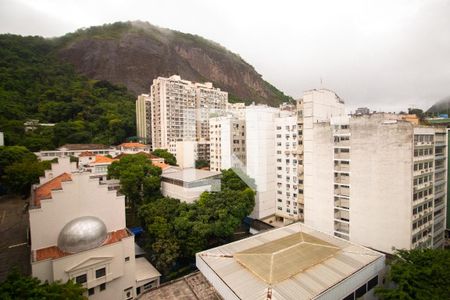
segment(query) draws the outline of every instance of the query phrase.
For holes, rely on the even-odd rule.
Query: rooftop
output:
[[[220,175],[222,174],[220,172],[216,172],[203,170],[193,168],[189,168],[187,169],[182,169],[178,171],[168,173],[164,173],[160,176],[162,177],[174,180],[177,180],[185,182],[191,182],[208,178]]]
[[[152,162],[153,165],[158,167],[162,169],[163,170],[164,170],[170,167],[171,166],[165,163],[159,162]]]
[[[33,201],[35,206],[40,206],[40,201],[44,199],[48,199],[52,198],[51,193],[53,190],[57,190],[62,188],[62,182],[71,181],[72,179],[70,174],[66,173],[62,173],[62,174],[41,185],[34,190],[34,197]]]
[[[147,259],[143,257],[140,257],[135,259],[135,263],[136,267],[135,272],[136,281],[141,281],[146,280],[150,278],[153,278],[161,276],[161,275],[155,267],[147,261]]]
[[[107,146],[102,144],[65,144],[58,149],[60,150],[64,149],[71,150],[95,150],[107,149],[111,148]]]
[[[73,253],[67,253],[62,251],[56,246],[51,246],[46,248],[35,250],[35,257],[34,261],[39,261],[47,259],[55,259],[70,255]],[[131,235],[125,228],[120,230],[114,231],[109,233],[106,239],[101,246],[112,244],[122,240],[122,239],[127,237]]]
[[[240,252],[234,254],[235,259],[249,270],[269,284],[280,282],[332,256],[341,249],[340,248],[327,242],[321,240],[303,232],[299,232]]]
[[[144,152],[143,151],[141,152],[136,153],[136,154],[145,155],[148,159],[152,160],[153,159],[161,159],[161,158],[150,153]],[[122,154],[120,154],[113,158],[116,159],[120,159],[125,156],[130,155],[136,155],[134,154],[120,153]]]
[[[92,152],[88,151],[83,151],[85,152],[80,153],[79,157],[85,157],[94,156],[96,155]]]
[[[372,250],[312,229],[300,223],[296,223],[291,225],[262,233],[252,237],[201,252],[197,254],[197,265],[203,263],[210,269],[240,298],[266,299],[269,289],[273,299],[313,299],[346,278],[378,260],[384,260],[384,255]]]
[[[123,143],[119,145],[120,147],[129,148],[144,148],[148,147],[147,145],[139,143],[129,142],[131,143]]]
[[[94,163],[111,163],[117,160],[118,159],[113,159],[106,156],[101,155],[97,155],[96,154]]]
[[[176,280],[163,284],[158,288],[149,291],[141,295],[139,299],[146,300],[171,300],[175,299],[210,300],[220,300],[221,298],[203,275],[199,272],[195,272]]]

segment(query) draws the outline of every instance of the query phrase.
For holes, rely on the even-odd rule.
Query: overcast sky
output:
[[[199,35],[217,42],[239,55],[252,65],[268,81],[286,93],[296,98],[300,97],[304,90],[322,87],[328,88],[337,92],[346,102],[350,109],[360,106],[367,106],[374,110],[397,111],[413,106],[426,109],[437,100],[450,96],[450,0],[408,0],[338,1],[334,0],[286,1],[282,0],[262,1],[227,0],[223,1],[182,0],[178,1],[96,0],[0,0],[0,32],[27,35],[58,36],[85,27],[118,21],[143,20],[159,26]]]

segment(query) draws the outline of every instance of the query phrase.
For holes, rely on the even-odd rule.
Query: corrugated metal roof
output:
[[[272,299],[309,299],[314,298],[336,284],[379,258],[383,257],[383,254],[332,236],[314,230],[300,223],[298,223],[267,232],[242,240],[198,253],[198,257],[204,261],[241,299],[267,299],[268,288],[271,288]],[[321,254],[321,249],[331,250]],[[301,258],[309,262],[304,265]],[[302,239],[297,236],[303,232]],[[275,277],[270,277],[270,272]],[[308,246],[302,248],[302,244]],[[288,263],[292,261],[292,267]]]

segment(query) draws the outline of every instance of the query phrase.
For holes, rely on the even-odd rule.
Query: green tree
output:
[[[26,299],[53,299],[57,300],[72,299],[77,300],[88,299],[82,295],[85,290],[81,285],[77,284],[70,280],[66,283],[55,282],[51,283],[46,282],[42,283],[39,279],[32,277],[21,275],[18,271],[14,271],[7,276],[7,277],[4,281],[0,283],[0,298],[5,300]]]
[[[210,162],[205,160],[196,160],[195,163],[195,168],[200,169],[207,167],[209,168],[210,166]]]
[[[226,170],[222,170],[221,181],[221,189],[224,190],[228,189],[231,190],[240,190],[240,191],[244,190],[248,188],[254,188],[255,186],[254,180],[243,173],[238,176],[232,169],[228,169]],[[247,185],[246,181],[247,182],[252,186]]]
[[[144,154],[137,154],[133,155],[128,155],[123,157],[118,161],[113,162],[108,168],[108,177],[118,179],[120,180],[120,191],[126,196],[127,202],[131,208],[134,216],[136,211],[136,207],[142,203],[144,199],[155,199],[160,197],[160,180],[161,170],[158,166],[153,166],[150,160]]]
[[[2,175],[6,167],[13,165],[15,163],[20,162],[24,160],[31,161],[36,161],[37,157],[30,151],[26,148],[22,146],[0,146],[0,176]]]
[[[18,162],[6,167],[4,171],[4,175],[2,176],[2,180],[5,186],[9,192],[25,196],[29,195],[32,184],[39,182],[39,177],[44,176],[45,169],[51,168],[49,162],[40,162],[38,161],[25,159],[24,161]]]
[[[151,153],[161,158],[164,158],[165,162],[170,165],[175,165],[177,164],[175,156],[167,151],[166,149],[156,149]]]
[[[34,151],[52,149],[65,143],[87,143],[91,142],[109,144],[116,144],[135,134],[135,113],[134,96],[127,92],[126,88],[104,81],[90,80],[76,73],[72,66],[61,62],[56,55],[60,42],[56,39],[51,40],[38,37],[23,37],[4,33],[0,38],[0,128],[5,134],[5,140],[7,145],[23,145]],[[31,132],[25,132],[23,123],[29,119],[37,119],[41,123],[58,123],[53,127],[39,127]]]
[[[450,251],[439,249],[415,249],[413,250],[398,250],[394,258],[390,264],[390,269],[387,276],[388,282],[388,287],[376,289],[376,294],[382,299],[388,300],[401,299],[407,300],[420,299],[429,300],[448,299],[450,294]]]

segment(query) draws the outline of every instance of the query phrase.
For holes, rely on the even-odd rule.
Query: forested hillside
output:
[[[9,145],[23,145],[33,151],[41,149],[52,149],[65,143],[97,143],[114,144],[122,142],[126,137],[135,135],[135,97],[127,91],[125,87],[114,85],[106,81],[91,80],[83,76],[77,74],[71,65],[63,63],[56,57],[57,40],[50,40],[39,37],[25,37],[14,35],[0,35],[0,131],[5,132],[5,142]],[[29,119],[35,119],[42,123],[56,123],[55,127],[39,127],[31,132],[25,132],[23,123]]]

